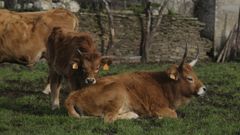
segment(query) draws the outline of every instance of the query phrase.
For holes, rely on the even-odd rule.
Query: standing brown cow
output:
[[[53,30],[48,40],[47,53],[49,69],[49,76],[51,91],[52,109],[59,108],[59,95],[61,82],[64,76],[70,84],[71,90],[75,90],[83,87],[89,84],[95,84],[96,82],[95,76],[98,73],[101,61],[101,55],[96,49],[93,41],[89,34],[85,33],[74,32],[66,30],[57,27],[53,29]]]
[[[177,114],[175,110],[180,106],[188,103],[193,95],[197,95],[202,96],[205,92],[206,89],[202,82],[198,79],[192,68],[192,67],[197,61],[197,59],[189,64],[184,64],[187,52],[187,46],[186,49],[183,60],[179,66],[175,65],[169,67],[166,71],[160,72],[140,72],[130,73],[106,77],[99,79],[97,83],[86,88],[71,93],[65,102],[65,106],[67,109],[70,116],[76,117],[80,117],[78,113],[76,112],[74,107],[78,108],[80,113],[82,114],[104,117],[105,122],[112,122],[118,119],[129,119],[136,118],[140,116],[160,117],[169,117],[176,118]]]

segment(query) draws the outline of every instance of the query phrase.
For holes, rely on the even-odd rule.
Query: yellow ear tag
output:
[[[72,65],[72,69],[78,69],[78,65],[79,64],[75,63]]]
[[[108,71],[109,69],[109,68],[108,64],[104,64],[103,69],[104,71]]]
[[[171,74],[170,77],[171,79],[176,80],[176,79],[175,75]]]

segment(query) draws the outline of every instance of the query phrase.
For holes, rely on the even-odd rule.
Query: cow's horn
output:
[[[182,68],[185,62],[187,55],[188,47],[188,43],[186,43],[185,50],[185,54],[184,52],[183,58],[179,66],[180,70]]]
[[[77,48],[77,52],[81,55],[84,54],[78,49]]]
[[[193,67],[197,62],[199,58],[199,45],[197,45],[197,53],[195,59],[188,64]]]

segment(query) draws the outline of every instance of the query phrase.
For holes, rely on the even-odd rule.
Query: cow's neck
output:
[[[173,86],[171,90],[173,92],[169,93],[172,94],[170,101],[171,101],[170,104],[171,108],[177,109],[178,108],[189,103],[191,97],[184,95],[181,90],[182,89],[179,85],[179,83],[174,83],[172,84]]]
[[[169,103],[169,107],[175,109],[179,108],[179,107],[188,103],[189,103],[191,97],[188,97],[182,94],[181,89],[179,86],[179,82],[177,82],[174,80],[170,79],[168,75],[164,72],[160,72],[156,73],[152,73],[151,75],[154,80],[158,82],[160,90],[161,88],[164,94],[168,99]]]

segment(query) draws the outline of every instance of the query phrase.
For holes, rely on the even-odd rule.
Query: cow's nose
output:
[[[95,84],[96,83],[96,79],[94,78],[87,78],[86,81],[87,84]]]
[[[206,90],[207,90],[205,86],[201,86],[203,87],[200,87],[197,93],[198,96],[203,96],[205,94]]]
[[[203,89],[206,93],[207,90],[206,86],[203,86]]]

